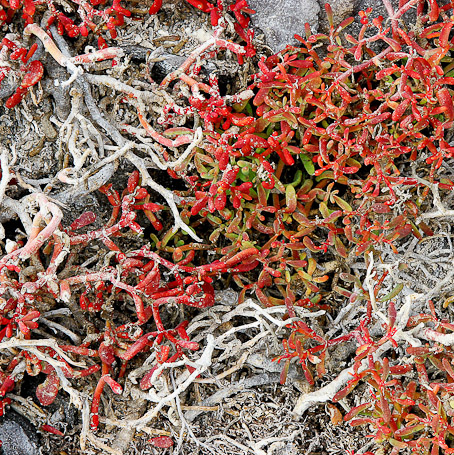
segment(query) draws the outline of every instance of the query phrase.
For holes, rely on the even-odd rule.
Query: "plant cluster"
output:
[[[120,0],[114,0],[110,2],[106,0],[72,1],[66,4],[64,9],[59,3],[52,0],[2,0],[0,4],[0,24],[4,23],[9,24],[20,14],[26,25],[36,23],[36,17],[44,10],[48,11],[47,27],[55,23],[59,34],[74,38],[80,35],[87,37],[91,31],[100,36],[103,32],[108,31],[111,38],[117,37],[116,27],[124,25],[125,17],[132,17],[132,7],[123,7]],[[185,0],[193,6],[205,13],[210,13],[212,26],[217,26],[225,9],[224,0],[218,0],[215,4],[205,0]],[[237,27],[243,35],[250,21],[248,14],[255,12],[248,7],[246,0],[237,0],[229,8],[234,14],[238,24]],[[162,6],[162,0],[155,0],[148,11],[150,15],[157,14]]]
[[[440,7],[436,1],[402,0],[397,11],[385,0],[390,22],[372,16],[372,9],[360,13],[362,28],[356,38],[345,32],[353,18],[335,26],[328,4],[329,33],[313,35],[308,27],[300,47],[290,46],[275,56],[262,57],[248,87],[236,94],[223,94],[215,74],[203,80],[201,64],[221,52],[234,53],[240,62],[254,56],[246,0],[237,0],[229,9],[235,14],[239,44],[220,37],[226,27],[223,2],[187,1],[210,16],[214,35],[193,52],[179,69],[167,75],[158,88],[170,97],[156,121],[151,120],[144,93],[110,77],[95,75],[86,78],[121,93],[123,103],[129,103],[137,114],[134,124],[122,124],[123,132],[139,131],[154,140],[161,156],[152,159],[180,187],[170,193],[153,182],[137,156],[127,155],[136,168],[122,193],[110,184],[99,187],[112,206],[112,217],[101,229],[87,229],[97,219],[93,212],[84,213],[68,227],[63,227],[61,209],[44,194],[31,195],[38,208],[28,239],[6,242],[6,253],[0,261],[1,349],[13,348],[0,375],[0,392],[4,405],[22,374],[47,376],[36,393],[41,405],[50,405],[60,389],[75,394],[69,380],[98,374],[91,406],[91,428],[98,428],[100,399],[106,384],[119,395],[130,364],[152,352],[154,361],[139,383],[142,390],[151,389],[163,365],[183,360],[194,373],[185,355],[200,348],[186,333],[188,320],[172,325],[168,314],[175,306],[206,308],[214,304],[215,288],[232,284],[240,290],[239,304],[251,293],[266,307],[283,306],[290,321],[280,360],[284,365],[281,378],[284,383],[291,363],[298,360],[310,385],[326,374],[325,361],[330,348],[353,339],[359,344],[349,383],[332,397],[335,402],[345,397],[361,382],[371,386],[371,400],[353,408],[344,418],[354,425],[370,424],[377,442],[391,444],[393,454],[406,447],[418,453],[453,453],[450,401],[454,377],[452,353],[446,338],[454,326],[432,312],[409,317],[409,304],[397,312],[395,301],[401,287],[382,297],[379,292],[386,275],[374,279],[372,257],[385,245],[393,249],[405,237],[432,235],[431,228],[419,217],[430,202],[430,190],[453,190],[454,183],[439,174],[454,152],[446,136],[454,124],[452,47],[452,3]],[[121,56],[117,48],[105,48],[88,55],[64,58],[50,37],[34,23],[35,6],[48,7],[60,28],[69,38],[105,27],[111,31],[122,24],[127,10],[115,1],[101,13],[93,6],[105,6],[105,2],[75,2],[81,25],[57,12],[54,2],[11,2],[2,2],[7,22],[22,8],[28,34],[35,34],[58,62],[72,71],[71,65]],[[296,307],[334,311],[326,298],[333,286],[328,263],[334,261],[340,269],[359,256],[364,256],[369,273],[364,282],[349,272],[340,275],[350,286],[333,288],[351,304],[365,304],[364,316],[356,329],[336,338],[326,338],[297,317]],[[81,330],[91,330],[84,341],[67,328],[64,333],[71,345],[36,339],[34,332],[45,318],[60,314],[59,302],[69,306]],[[28,63],[37,45],[28,50],[4,39],[1,54],[22,62],[23,81],[6,105],[13,108],[44,74],[38,60]],[[414,359],[414,366],[383,357],[386,351],[421,333],[432,345],[407,347],[406,353]],[[376,339],[368,332],[380,312],[378,304],[388,307],[383,337]],[[403,29],[400,18],[415,6],[417,19],[414,29]],[[101,252],[99,258],[81,263],[77,259],[96,244]],[[447,381],[430,382],[427,365],[430,361]],[[149,242],[142,239],[145,225],[153,226]],[[171,227],[162,214],[170,211],[176,224]],[[149,13],[158,13],[162,3],[155,0]],[[157,200],[147,186],[158,192],[165,200]],[[65,169],[58,178],[71,181]],[[132,250],[126,242],[141,243]],[[3,175],[9,170],[2,160]]]
[[[368,425],[372,432],[371,436],[379,444],[389,444],[391,454],[395,455],[406,449],[410,449],[412,453],[424,454],[453,453],[452,441],[454,436],[452,399],[453,355],[451,344],[454,325],[446,319],[440,319],[432,301],[429,302],[430,313],[420,313],[410,317],[411,299],[404,304],[398,314],[393,299],[398,296],[403,286],[398,286],[389,294],[381,297],[381,302],[387,302],[388,314],[383,325],[384,333],[383,337],[374,339],[370,334],[367,326],[370,320],[363,320],[353,334],[359,346],[357,350],[350,378],[344,387],[334,394],[331,401],[338,402],[351,393],[358,384],[365,383],[369,386],[370,398],[359,405],[353,407],[343,418],[353,426]],[[373,290],[365,290],[357,278],[345,274],[342,278],[346,281],[354,281],[360,300],[366,300],[370,315],[372,312],[372,302],[380,293],[380,283],[383,277],[375,279]],[[391,349],[393,357],[395,352],[400,352],[402,358],[390,359],[384,354]],[[427,343],[422,345],[421,340]]]
[[[194,106],[200,113],[206,133],[206,143],[199,146],[193,156],[197,177],[184,171],[180,175],[191,188],[175,193],[181,198],[181,218],[190,226],[206,226],[211,233],[207,240],[220,246],[213,250],[227,258],[243,251],[246,257],[239,272],[231,271],[232,279],[241,289],[241,300],[247,292],[252,292],[264,306],[287,305],[290,318],[295,316],[293,306],[320,307],[324,293],[323,285],[330,277],[323,272],[324,257],[344,260],[375,250],[381,243],[394,247],[394,242],[411,235],[420,238],[433,232],[423,221],[416,222],[430,190],[424,183],[436,184],[440,189],[452,190],[453,181],[437,177],[437,171],[454,150],[445,140],[445,133],[453,125],[449,33],[453,25],[447,13],[451,5],[440,8],[434,25],[427,25],[421,34],[403,31],[397,21],[415,2],[408,2],[392,15],[392,27],[384,28],[383,18],[369,19],[370,9],[362,15],[362,29],[357,39],[341,32],[354,20],[349,19],[334,27],[329,6],[327,9],[331,24],[330,34],[311,35],[309,29],[303,47],[288,47],[277,55],[259,61],[260,71],[247,91],[240,94],[244,99],[230,107],[220,95],[214,79],[209,86],[194,81],[189,84],[199,90],[187,99],[190,106],[185,112],[188,116]],[[293,325],[294,333],[285,346],[287,359],[299,357],[303,365],[316,353],[341,340],[323,340],[300,322]],[[426,163],[425,175],[405,175],[402,170],[406,160]],[[291,341],[298,332],[301,337],[321,344],[306,351]],[[421,24],[433,24],[435,14],[418,7]],[[371,49],[372,44],[382,41],[387,47],[377,54]],[[322,57],[317,53],[319,42],[326,43],[327,54]],[[323,371],[323,358],[312,359],[320,372]],[[173,253],[166,236],[165,252]],[[170,128],[167,135],[183,134]],[[179,234],[173,242],[181,242]],[[187,83],[188,75],[180,78]],[[399,194],[409,195],[399,200]],[[199,89],[207,94],[200,97]],[[311,382],[309,371],[304,371]]]
[[[92,34],[97,37],[97,48],[102,49],[108,47],[105,37],[106,31],[111,39],[115,39],[117,35],[117,27],[125,26],[125,18],[134,18],[134,8],[123,7],[120,0],[109,2],[105,0],[71,1],[63,8],[59,3],[52,0],[1,0],[0,5],[0,26],[12,23],[20,14],[25,26],[39,23],[43,16],[47,16],[46,29],[56,24],[57,33],[74,39],[79,36],[86,37]],[[39,58],[32,59],[38,46],[36,42],[29,50],[21,44],[27,33],[23,37],[17,36],[3,39],[0,44],[0,86],[3,79],[8,75],[17,80],[21,80],[14,94],[7,100],[6,107],[11,108],[19,104],[30,88],[38,83],[43,78],[43,66]],[[252,44],[253,32],[249,27],[250,19],[248,15],[255,12],[247,6],[246,0],[236,0],[229,8],[235,18],[235,30],[239,37],[247,42],[245,55],[238,55],[240,61],[255,54],[255,50]],[[187,0],[191,5],[205,13],[210,13],[212,26],[218,26],[226,11],[224,0],[218,0],[216,5],[205,0]],[[158,13],[162,6],[162,0],[156,0],[148,11],[151,16]],[[14,65],[15,60],[23,63],[19,65]]]

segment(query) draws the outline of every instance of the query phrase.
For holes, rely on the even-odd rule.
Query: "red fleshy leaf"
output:
[[[87,211],[81,215],[70,225],[70,229],[72,230],[76,230],[86,226],[92,223],[96,220],[96,216],[93,212],[89,211]]]
[[[33,60],[28,66],[28,71],[25,75],[21,83],[21,88],[28,88],[34,85],[41,80],[44,72],[43,66],[41,62],[37,60]]]
[[[41,405],[46,406],[52,404],[58,394],[60,381],[56,373],[55,372],[51,372],[43,383],[38,386],[36,391],[36,395]]]
[[[156,447],[161,448],[169,448],[173,446],[174,444],[173,440],[169,437],[167,436],[159,436],[161,437],[156,437],[149,440],[150,443]]]

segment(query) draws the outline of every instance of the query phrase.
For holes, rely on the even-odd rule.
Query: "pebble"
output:
[[[325,6],[325,0],[248,0],[249,6],[257,12],[251,16],[253,27],[264,33],[267,45],[276,53],[282,50],[289,44],[299,44],[294,38],[295,33],[305,37],[305,24],[310,23],[312,33],[329,33],[329,25],[326,17]],[[382,3],[375,0],[329,0],[333,13],[335,26],[348,17],[355,16],[355,23],[347,31],[355,37],[361,28],[358,12],[372,6],[374,12],[372,17],[382,16],[387,19],[387,12]],[[414,23],[415,17],[414,8],[404,15],[403,20],[409,24]],[[390,0],[395,11],[399,8],[399,0]],[[441,0],[442,4],[447,0]]]
[[[39,455],[38,444],[38,439],[34,427],[22,416],[10,409],[9,409],[4,418],[0,423],[0,439],[2,442],[3,455]]]
[[[273,51],[275,53],[285,48],[287,44],[296,44],[294,37],[295,34],[305,36],[304,29],[306,23],[310,23],[312,32],[316,33],[318,26],[320,8],[319,3],[315,0],[253,0],[249,0],[248,3],[251,8],[257,12],[252,17],[252,22],[254,27],[258,27],[265,35],[266,41]]]

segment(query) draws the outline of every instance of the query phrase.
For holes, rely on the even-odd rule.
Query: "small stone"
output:
[[[32,425],[23,417],[12,410],[8,410],[7,414],[0,424],[0,439],[2,442],[3,455],[39,455],[38,444],[38,438]]]
[[[272,48],[273,52],[278,52],[286,47],[286,45],[295,43],[294,35],[297,34],[304,36],[304,28],[306,23],[310,23],[311,29],[315,34],[318,28],[318,15],[320,11],[320,6],[316,0],[275,0],[271,1],[257,0],[249,0],[249,6],[257,12],[252,17],[253,28],[258,27],[265,35],[267,44]]]

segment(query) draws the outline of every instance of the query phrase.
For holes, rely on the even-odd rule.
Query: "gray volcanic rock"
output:
[[[381,1],[373,0],[326,0],[249,0],[248,5],[257,12],[251,16],[253,26],[264,33],[267,43],[275,53],[285,48],[286,44],[295,44],[294,35],[298,34],[305,36],[304,28],[306,23],[310,24],[313,33],[321,32],[325,33],[329,31],[329,25],[326,18],[325,3],[330,3],[333,13],[335,26],[350,16],[355,17],[355,22],[348,28],[348,32],[355,37],[361,28],[360,19],[357,13],[361,10],[365,10],[369,7],[373,8],[372,18],[381,15],[386,19],[388,15],[386,9]],[[415,9],[411,8],[401,19],[408,27],[415,23]],[[400,0],[390,0],[394,10],[398,10]],[[386,44],[379,43],[377,47],[384,46]],[[440,0],[441,5],[447,0]]]
[[[372,0],[329,0],[326,2],[323,0],[318,0],[322,8],[320,16],[320,24],[319,32],[326,33],[329,31],[329,25],[326,16],[324,4],[329,3],[333,12],[334,22],[335,26],[339,25],[343,20],[349,17],[354,17],[355,21],[348,29],[348,33],[356,36],[359,32],[362,26],[360,22],[359,11],[364,11],[370,7],[373,11],[371,18],[377,17],[381,15],[384,19],[388,19],[388,13],[382,1]],[[416,17],[415,8],[412,8],[402,16],[402,20],[408,27],[415,23]],[[395,12],[399,9],[399,0],[389,0]]]
[[[288,44],[294,44],[294,35],[297,34],[304,36],[304,29],[305,23],[309,23],[314,34],[318,28],[318,17],[320,10],[320,6],[316,0],[275,0],[271,1],[257,0],[249,0],[249,6],[257,12],[252,17],[253,26],[259,28],[265,35],[267,43],[275,53],[283,49]]]
[[[4,455],[39,455],[37,437],[32,425],[19,415],[13,411],[9,410],[5,419],[0,424],[0,439],[2,442],[2,450]]]
[[[355,12],[363,8],[358,5],[363,2],[360,0],[330,0],[326,2],[322,0],[318,0],[321,7],[320,14],[319,28],[319,32],[326,33],[329,31],[329,25],[326,14],[325,7],[324,8],[325,3],[329,3],[333,12],[334,24],[336,26],[342,22],[345,19],[352,16],[355,16]],[[378,4],[382,2],[375,2]]]

